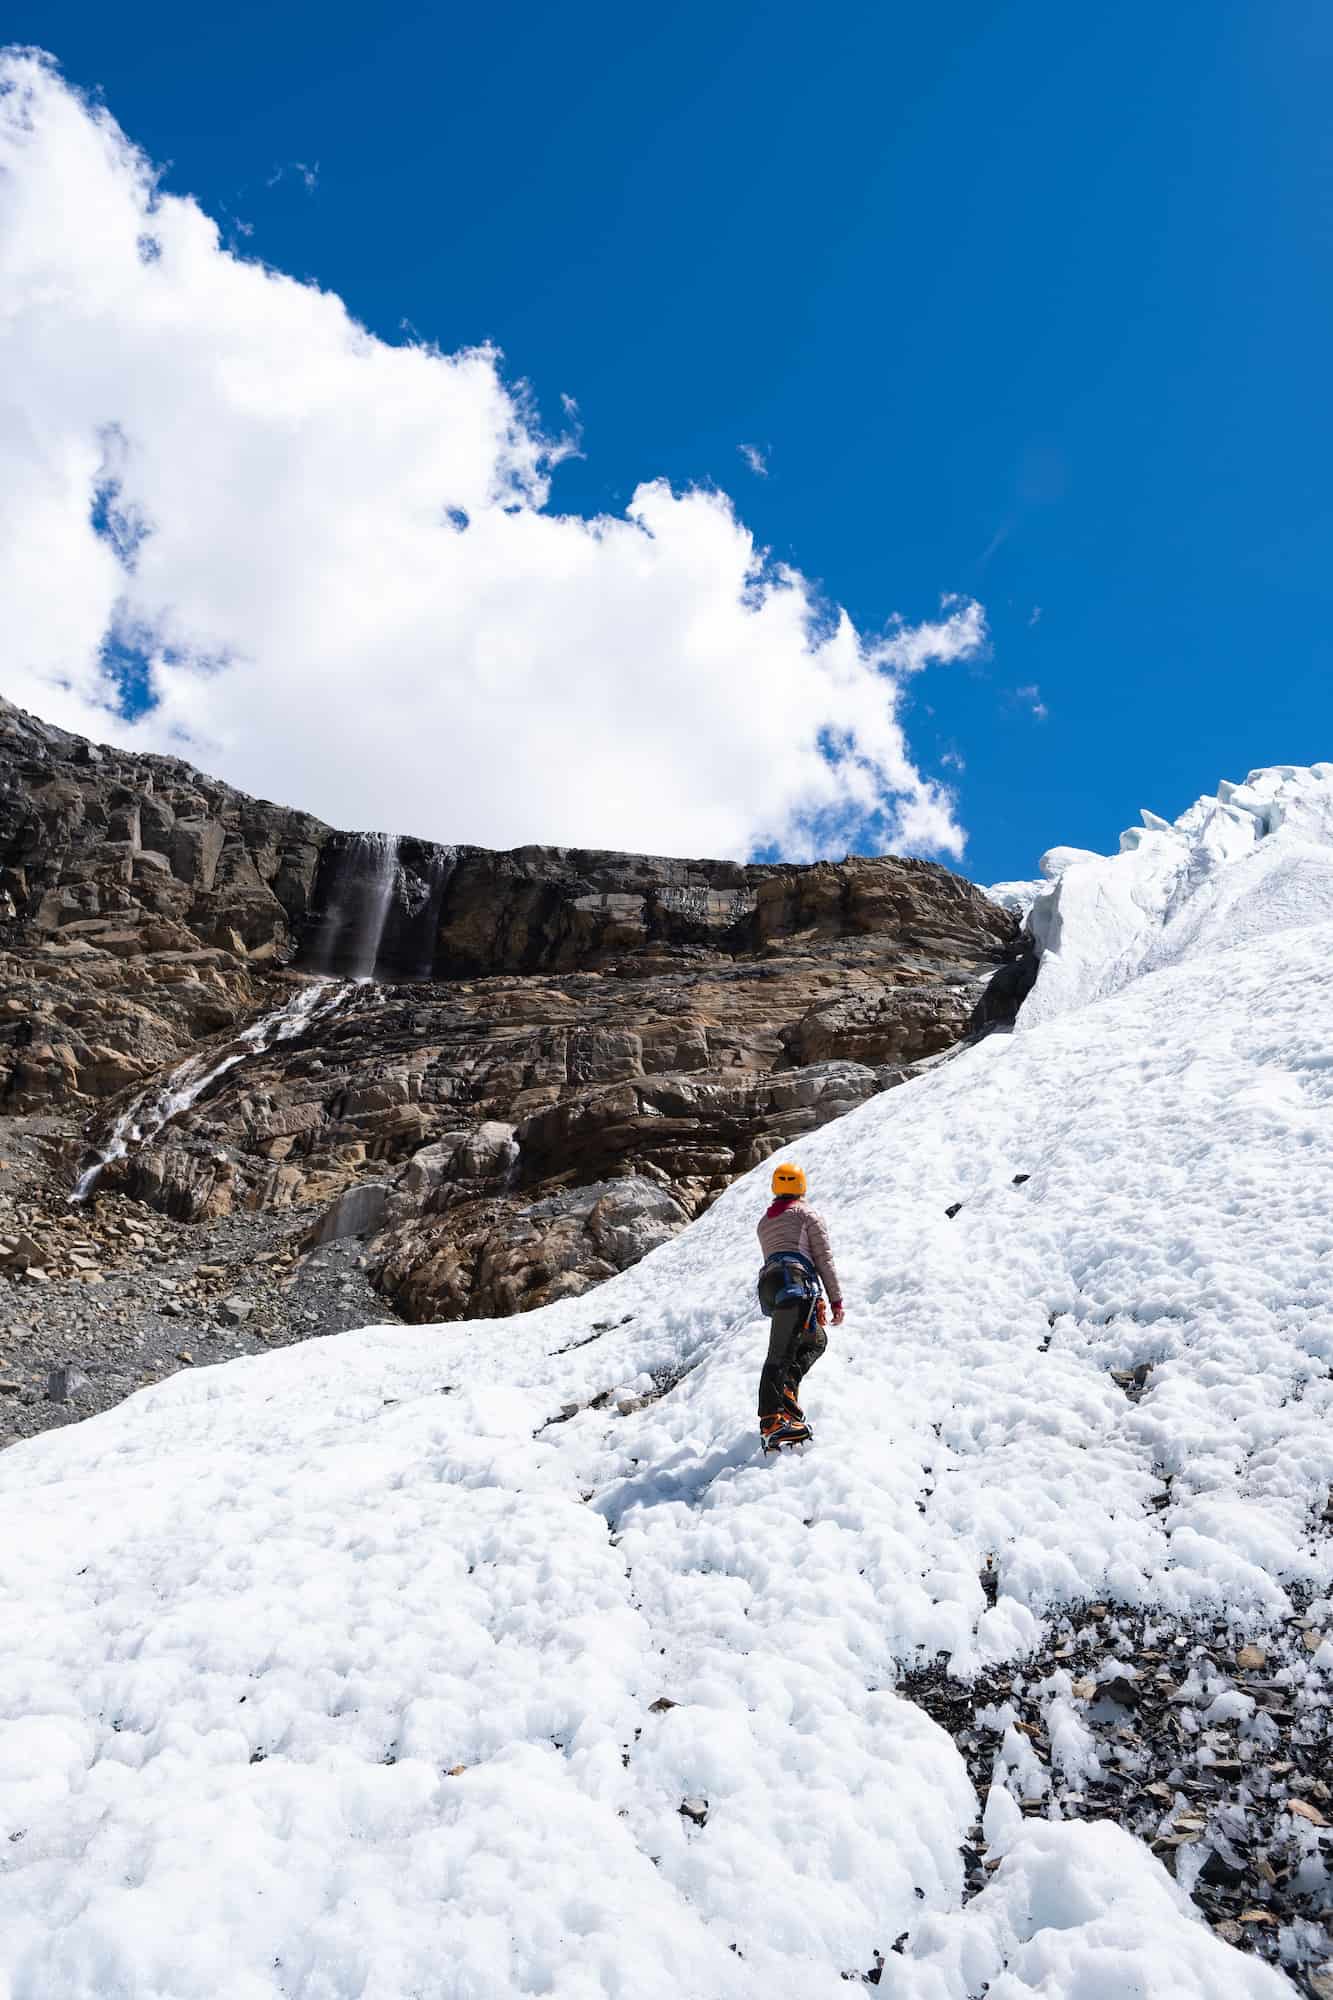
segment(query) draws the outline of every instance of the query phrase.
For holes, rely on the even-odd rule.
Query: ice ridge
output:
[[[1028,921],[1041,959],[1037,982],[1018,1023],[1026,1032],[1072,1009],[1106,997],[1148,972],[1288,929],[1322,921],[1333,914],[1333,762],[1306,766],[1279,765],[1252,771],[1243,784],[1223,781],[1213,796],[1200,798],[1173,823],[1144,809],[1141,824],[1122,833],[1118,852],[1110,857],[1068,847],[1051,848],[1040,863],[1047,887],[1032,903]]]

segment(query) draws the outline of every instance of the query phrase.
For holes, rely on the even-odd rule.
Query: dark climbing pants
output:
[[[804,1376],[825,1351],[828,1337],[819,1325],[809,1302],[799,1301],[779,1308],[772,1314],[769,1346],[759,1384],[758,1413],[760,1419],[799,1408],[798,1390]]]

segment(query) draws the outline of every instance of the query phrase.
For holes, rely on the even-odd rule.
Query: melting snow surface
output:
[[[751,1294],[766,1173],[739,1181],[695,1227],[589,1297],[495,1324],[365,1331],[173,1378],[105,1415],[0,1455],[0,1995],[5,2000],[496,2000],[727,2000],[778,1993],[837,2000],[881,1950],[894,2000],[1158,2000],[1280,2000],[1289,1982],[1217,1941],[1148,1850],[1111,1825],[1022,1819],[1005,1790],[979,1802],[949,1737],[893,1690],[900,1670],[947,1652],[958,1673],[1033,1648],[1054,1608],[1095,1597],[1231,1619],[1251,1634],[1297,1584],[1329,1591],[1333,1557],[1313,1525],[1333,1475],[1333,770],[1269,774],[1109,860],[1070,861],[1053,896],[1035,1026],[982,1044],[803,1142],[798,1152],[833,1232],[849,1317],[806,1387],[816,1446],[770,1465],[757,1457],[752,1406],[765,1331]],[[964,1909],[959,1850],[982,1806],[996,1871]],[[1051,1720],[1071,1770],[1090,1753],[1073,1706]],[[1149,1360],[1155,1368],[1137,1405],[1109,1377]],[[999,1599],[988,1607],[978,1572],[995,1555]]]

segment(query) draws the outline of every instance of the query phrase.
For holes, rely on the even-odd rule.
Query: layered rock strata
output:
[[[190,1224],[247,1210],[285,1210],[310,1237],[366,1236],[371,1276],[409,1318],[481,1317],[517,1311],[586,1289],[675,1233],[736,1175],[958,1043],[993,977],[1016,957],[1017,921],[960,878],[927,862],[856,858],[806,867],[730,864],[532,847],[507,853],[335,832],[308,816],[249,799],[173,760],[98,749],[0,704],[0,885],[5,1011],[0,1017],[0,1112],[61,1112],[84,1126],[67,1148],[71,1179],[145,1090],[161,1091],[173,1065],[215,1049],[219,1075],[147,1144],[107,1163],[96,1198],[128,1197]],[[240,1031],[312,978],[352,982],[267,1046]]]

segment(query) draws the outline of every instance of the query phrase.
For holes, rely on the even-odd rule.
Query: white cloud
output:
[[[337,824],[499,844],[541,840],[728,856],[773,843],[792,856],[841,850],[853,825],[878,844],[958,855],[963,843],[950,793],[914,768],[899,716],[903,680],[929,663],[974,655],[986,641],[981,607],[950,600],[937,620],[868,637],[819,604],[798,572],[767,562],[724,494],[643,483],[623,516],[581,520],[548,507],[550,469],[576,442],[544,439],[524,391],[503,381],[494,350],[386,344],[355,324],[338,298],[229,253],[194,201],[159,193],[153,170],[107,115],[67,89],[47,60],[15,50],[0,57],[0,579],[5,693],[51,719],[103,739],[177,751],[252,791],[313,809]],[[149,655],[155,707],[134,723],[122,719],[106,642],[117,638]]]
[[[743,443],[736,448],[753,474],[767,478],[769,469],[765,452],[757,444]]]
[[[1042,616],[1042,607],[1039,605],[1034,605],[1027,621],[1029,627],[1034,627],[1039,624]]]
[[[1014,689],[1015,695],[1017,699],[1027,704],[1035,720],[1044,721],[1048,718],[1049,712],[1047,705],[1042,701],[1040,688],[1036,683]]]

